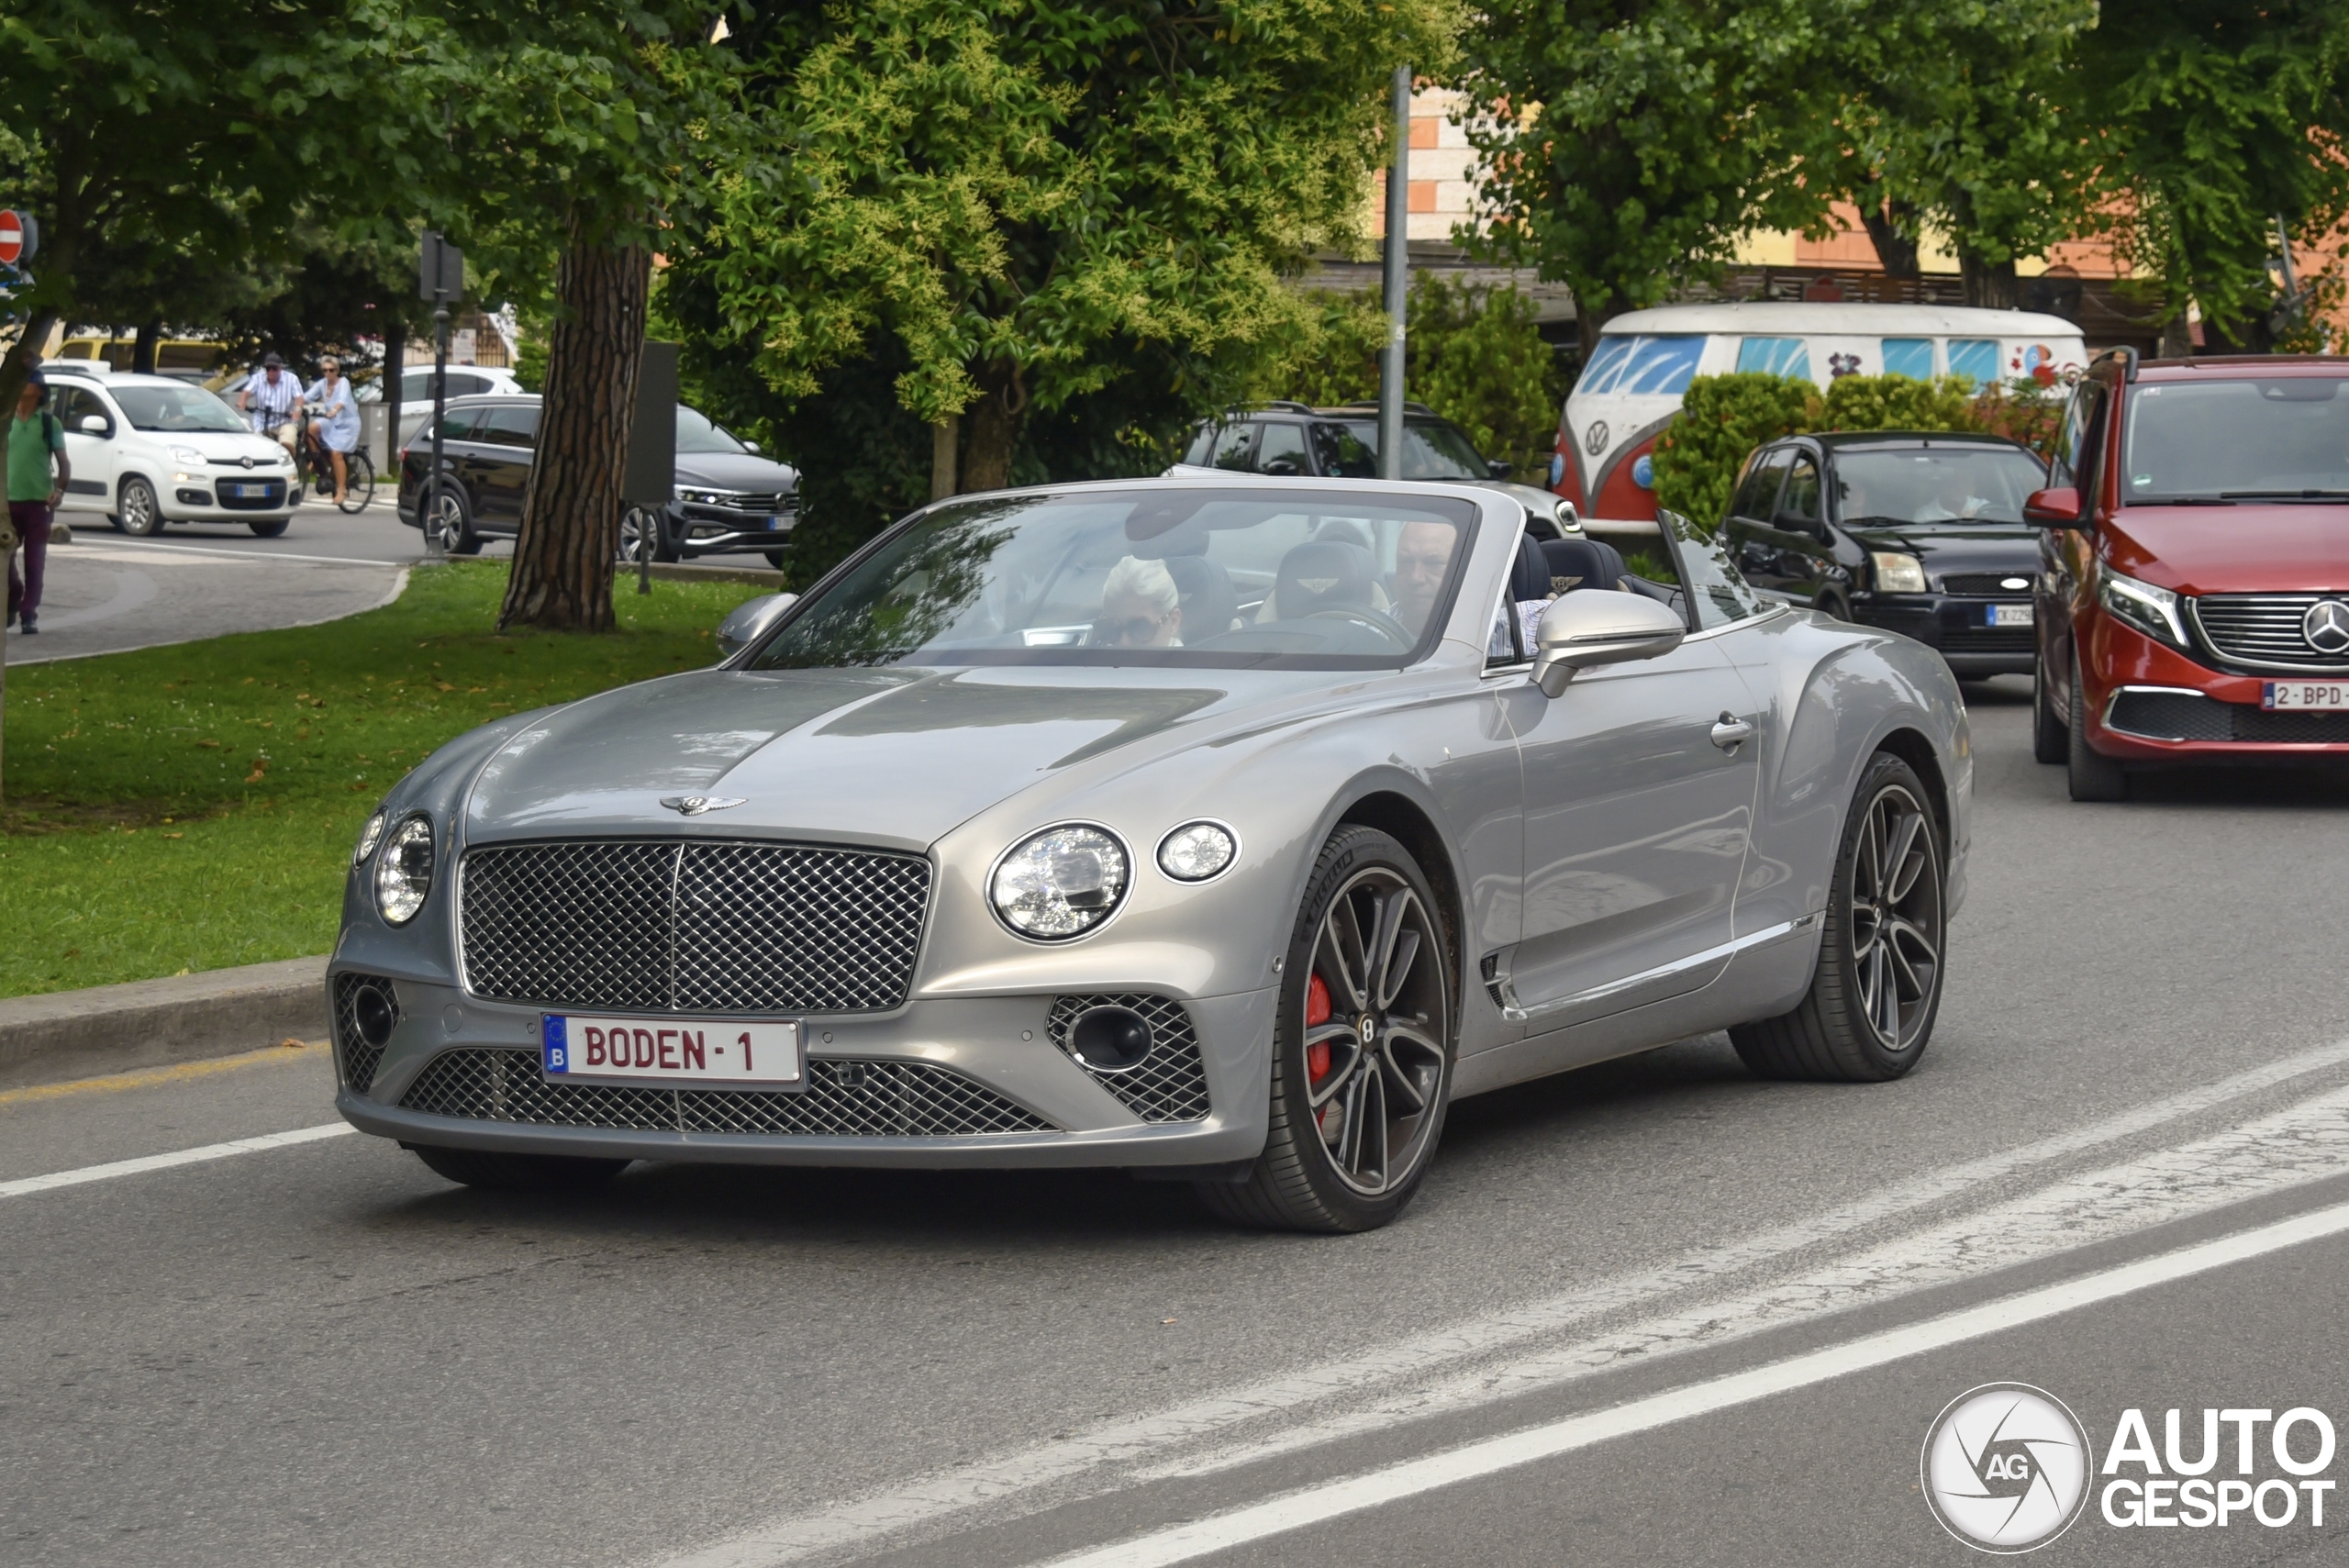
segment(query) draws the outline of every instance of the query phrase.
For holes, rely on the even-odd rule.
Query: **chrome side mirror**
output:
[[[1577,506],[1571,501],[1561,499],[1556,502],[1554,508],[1555,520],[1562,530],[1571,533],[1579,533],[1583,528]]]
[[[1580,670],[1596,666],[1655,658],[1674,651],[1687,636],[1687,625],[1679,615],[1645,595],[1599,589],[1587,589],[1565,594],[1553,602],[1543,613],[1537,627],[1533,679],[1547,698],[1558,698]]]
[[[729,659],[763,636],[796,600],[797,595],[786,592],[751,599],[736,608],[722,622],[716,634],[721,662]]]

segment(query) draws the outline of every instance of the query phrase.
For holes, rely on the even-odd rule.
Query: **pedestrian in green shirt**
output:
[[[28,635],[37,633],[37,617],[45,578],[45,561],[52,512],[65,493],[71,475],[61,422],[42,406],[47,392],[46,379],[37,368],[29,373],[8,435],[7,487],[10,519],[14,532],[8,571],[8,622]],[[13,542],[22,542],[25,559],[21,580],[14,553]]]

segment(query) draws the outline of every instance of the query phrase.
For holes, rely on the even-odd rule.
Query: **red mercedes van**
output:
[[[2349,759],[2349,358],[2276,356],[2143,361],[2125,350],[2098,358],[2075,390],[2047,487],[2027,500],[2024,517],[2046,530],[2035,597],[2034,753],[2042,762],[2066,764],[2074,800],[2125,799],[2132,771],[2192,763]]]

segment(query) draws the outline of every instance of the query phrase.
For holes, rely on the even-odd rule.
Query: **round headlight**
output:
[[[400,926],[415,917],[425,902],[431,886],[435,866],[434,835],[430,818],[418,814],[405,820],[390,834],[375,870],[375,895],[379,912],[386,922]]]
[[[999,917],[1014,931],[1033,939],[1052,940],[1078,936],[1103,922],[1120,902],[1129,882],[1127,854],[1118,840],[1100,829],[1079,824],[1048,828],[1022,841],[1004,856],[989,880],[988,896]]]
[[[370,817],[363,827],[354,851],[354,864],[363,863],[373,851],[381,840],[386,820],[386,814],[381,810]]]
[[[1179,882],[1201,882],[1214,877],[1229,867],[1236,856],[1238,845],[1231,832],[1220,824],[1202,820],[1175,828],[1162,840],[1157,852],[1157,864],[1167,876]]]

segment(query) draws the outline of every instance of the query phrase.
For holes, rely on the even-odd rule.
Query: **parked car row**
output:
[[[648,549],[655,560],[673,561],[713,554],[759,552],[779,568],[797,517],[797,473],[683,404],[675,414],[675,467],[673,496],[663,507],[631,509],[621,521],[621,558],[632,561]],[[445,550],[455,554],[476,553],[484,539],[517,536],[534,463],[541,408],[539,395],[516,392],[458,398],[448,402],[441,428],[441,484],[433,525]],[[396,510],[402,522],[419,528],[431,459],[431,443],[420,434],[401,451]]]

